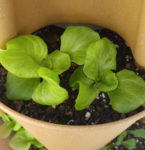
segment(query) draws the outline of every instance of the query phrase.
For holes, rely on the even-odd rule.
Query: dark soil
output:
[[[106,93],[101,93],[96,99],[87,109],[80,111],[75,111],[74,106],[75,100],[78,93],[78,91],[76,91],[69,86],[68,82],[69,78],[76,67],[76,65],[72,63],[72,67],[69,70],[65,72],[60,76],[61,80],[61,86],[67,89],[69,93],[70,96],[68,100],[67,100],[63,103],[57,106],[44,106],[34,103],[36,102],[30,101],[11,101],[7,99],[5,94],[6,90],[6,77],[7,73],[5,69],[1,66],[0,67],[0,97],[2,102],[10,107],[15,110],[23,114],[31,117],[36,119],[50,122],[58,124],[79,125],[88,125],[105,123],[114,121],[126,118],[127,117],[135,114],[143,110],[143,106],[134,111],[130,113],[125,114],[121,114],[114,111],[109,104],[109,98]],[[100,29],[98,31],[102,38],[103,37],[107,37],[115,43],[118,51],[117,60],[117,71],[121,70],[125,68],[132,70],[138,75],[140,75],[145,81],[145,71],[143,70],[139,70],[135,65],[134,59],[133,57],[130,49],[123,39],[120,36],[113,32],[107,29]],[[49,26],[47,27],[42,29],[34,33],[34,34],[39,36],[43,38],[47,44],[48,45],[49,53],[53,51],[54,50],[59,49],[60,45],[60,35],[63,33],[64,29],[54,26]]]

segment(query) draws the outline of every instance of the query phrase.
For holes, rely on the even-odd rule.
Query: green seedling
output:
[[[114,143],[110,143],[106,146],[101,149],[102,150],[113,150],[111,149],[115,146],[119,146],[122,145],[124,147],[129,150],[134,150],[136,147],[137,142],[136,141],[134,138],[142,138],[145,139],[145,129],[137,129],[135,130],[128,130],[121,133],[117,138],[116,142]],[[135,137],[130,139],[126,139],[126,138],[128,134],[130,134],[134,136]]]
[[[59,75],[68,70],[71,66],[71,62],[76,63],[79,67],[75,70],[70,79],[69,83],[72,88],[79,89],[79,93],[76,102],[75,106],[76,110],[81,110],[86,108],[93,102],[100,92],[106,92],[110,99],[110,103],[115,111],[122,113],[127,113],[134,110],[145,103],[145,83],[143,79],[131,71],[127,70],[122,70],[116,73],[116,59],[117,51],[114,44],[110,40],[106,38],[101,39],[98,33],[87,27],[81,26],[68,26],[64,32],[61,37],[61,43],[60,50],[56,50],[50,53],[44,41],[40,38],[34,35],[23,35],[15,38],[9,41],[6,46],[8,48],[5,50],[0,50],[0,63],[6,68],[8,72],[7,79],[7,89],[6,94],[9,100],[29,100],[33,99],[37,103],[43,105],[58,105],[64,102],[69,96],[67,90],[60,86],[60,80]]]
[[[121,113],[127,113],[134,110],[145,103],[145,82],[142,78],[138,76],[132,71],[127,70],[125,69],[120,71],[116,73],[116,59],[117,51],[114,44],[108,39],[107,38],[103,38],[91,44],[90,44],[86,51],[86,55],[84,65],[77,68],[72,75],[69,82],[71,87],[77,89],[79,89],[79,93],[76,102],[75,106],[76,110],[81,110],[87,108],[94,100],[98,95],[101,92],[106,92],[108,95],[110,99],[110,103],[115,111],[117,111]]]
[[[30,100],[31,98],[36,102],[43,105],[57,105],[61,103],[68,98],[68,92],[64,88],[60,87],[59,83],[60,83],[59,75],[65,71],[68,70],[71,65],[71,60],[77,63],[77,58],[81,55],[84,59],[86,49],[90,43],[95,41],[99,39],[99,34],[87,27],[73,27],[69,26],[61,37],[61,46],[60,50],[56,50],[48,55],[48,50],[47,46],[44,41],[40,38],[36,36],[32,35],[23,35],[15,38],[9,41],[6,46],[8,48],[5,50],[0,50],[0,63],[8,70],[7,81],[7,92],[6,92],[8,99],[13,100]],[[83,63],[83,59],[81,59],[79,63]],[[42,82],[39,80],[42,79]],[[88,39],[89,36],[89,41]]]
[[[44,148],[42,144],[41,144],[23,128],[22,127],[20,124],[9,115],[5,114],[1,114],[3,115],[0,115],[1,119],[2,117],[3,123],[0,127],[1,138],[5,139],[9,137],[11,134],[12,136],[12,132],[14,133],[13,137],[11,139],[9,144],[12,149],[15,150],[29,150],[31,146],[32,145],[33,145],[39,149],[40,150],[46,150],[48,149]]]

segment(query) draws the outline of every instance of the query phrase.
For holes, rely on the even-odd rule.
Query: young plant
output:
[[[42,144],[41,144],[32,136],[23,128],[22,129],[21,125],[10,116],[5,114],[1,114],[0,117],[2,118],[3,122],[3,123],[0,127],[1,138],[8,138],[11,134],[13,132],[15,133],[13,137],[11,139],[9,144],[12,149],[15,150],[29,150],[31,146],[32,145],[33,145],[39,149],[40,150],[46,150],[46,148],[44,148]]]
[[[3,123],[4,124],[0,126],[0,130],[1,136],[0,134],[1,138],[5,138],[4,139],[9,137],[12,131],[19,131],[21,127],[21,125],[14,120],[11,116],[4,114],[0,114],[0,118],[2,119]]]
[[[1,50],[0,53],[0,61],[3,66],[9,71],[7,78],[7,91],[6,93],[8,98],[12,100],[30,100],[31,98],[38,103],[41,104],[45,105],[58,104],[62,103],[66,98],[67,100],[68,95],[67,91],[63,88],[59,86],[59,78],[58,74],[66,70],[70,67],[70,60],[69,55],[65,54],[64,53],[59,51],[59,57],[64,61],[61,61],[59,65],[64,67],[59,69],[59,73],[54,71],[57,67],[57,65],[56,64],[55,68],[44,67],[42,64],[43,60],[47,58],[48,54],[48,50],[46,45],[43,40],[36,36],[32,35],[24,35],[11,40],[7,43],[7,50]],[[44,97],[46,98],[49,93],[49,98],[45,99],[45,102],[43,98]],[[44,79],[42,80],[44,81],[40,82],[40,78]],[[53,65],[55,65],[55,62],[52,62]],[[58,57],[56,54],[55,58]],[[47,74],[47,79],[46,77]]]
[[[87,47],[89,46],[89,44],[99,39],[98,33],[87,27],[73,27],[71,26],[66,29],[64,33],[61,37],[61,46],[60,50],[56,50],[48,55],[48,49],[44,41],[40,38],[36,36],[32,35],[26,35],[20,36],[9,41],[6,46],[8,50],[0,50],[0,63],[8,70],[7,81],[7,90],[6,94],[9,100],[30,100],[31,98],[36,102],[43,105],[57,105],[61,103],[68,98],[68,92],[64,88],[60,87],[59,83],[60,83],[59,75],[65,71],[68,70],[71,65],[71,61],[75,62],[79,64],[83,64]],[[42,82],[39,80],[42,79]]]
[[[136,138],[141,138],[145,139],[145,129],[138,129],[134,130],[128,130],[121,133],[117,138],[116,142],[114,143],[110,143],[106,146],[101,149],[102,150],[113,150],[111,149],[115,146],[119,146],[122,145],[124,147],[129,150],[132,150],[136,148],[136,144],[137,144],[136,140],[134,138],[128,139],[124,139],[126,138],[128,134],[130,134]]]
[[[43,105],[57,105],[63,102],[68,98],[68,92],[64,88],[60,87],[59,83],[60,83],[59,75],[70,68],[72,61],[80,66],[75,70],[70,79],[70,86],[74,88],[79,89],[79,93],[76,102],[75,106],[76,110],[80,110],[84,109],[90,105],[98,95],[102,91],[108,93],[110,100],[110,104],[112,105],[113,109],[121,113],[126,113],[131,111],[137,108],[142,105],[145,101],[145,83],[143,79],[131,71],[127,70],[123,70],[119,72],[115,73],[116,67],[116,57],[117,53],[116,49],[114,45],[111,41],[106,38],[101,39],[98,33],[87,27],[79,26],[69,26],[65,31],[61,37],[61,45],[60,50],[56,50],[48,55],[48,50],[46,45],[42,39],[36,36],[32,35],[24,35],[11,40],[7,44],[7,50],[0,50],[0,63],[8,70],[7,81],[7,97],[12,100],[30,100],[31,98],[36,102]]]
[[[113,109],[121,113],[127,113],[135,109],[144,104],[145,100],[145,82],[142,78],[138,76],[133,72],[125,69],[115,73],[116,67],[116,57],[117,51],[114,44],[108,39],[107,38],[103,38],[91,44],[90,44],[86,51],[86,56],[84,60],[84,65],[77,68],[72,75],[69,82],[71,87],[77,89],[79,89],[79,93],[76,102],[75,106],[76,110],[81,110],[87,108],[94,100],[98,95],[100,92],[104,92],[108,93],[110,100],[110,105],[111,103]]]

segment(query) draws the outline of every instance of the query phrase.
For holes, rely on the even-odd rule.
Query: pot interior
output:
[[[130,46],[133,52],[135,58],[138,64],[145,66],[145,59],[144,42],[145,36],[144,23],[145,25],[144,18],[144,2],[141,0],[133,0],[135,1],[130,0],[122,1],[120,0],[116,1],[112,0],[108,1],[104,0],[69,0],[71,1],[65,0],[44,0],[43,2],[40,0],[24,0],[26,1],[14,0],[10,2],[8,0],[0,0],[0,19],[3,20],[0,25],[0,29],[1,33],[0,38],[1,47],[4,46],[7,40],[19,34],[24,34],[31,33],[37,30],[42,27],[52,24],[61,23],[68,23],[87,24],[96,25],[108,28],[116,32],[124,38]]]

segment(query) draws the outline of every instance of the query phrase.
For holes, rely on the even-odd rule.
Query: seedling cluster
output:
[[[70,78],[69,83],[72,88],[79,90],[78,95],[76,99],[75,110],[81,110],[87,108],[94,100],[100,92],[106,92],[110,99],[110,104],[114,110],[123,113],[127,113],[134,110],[145,103],[145,82],[142,78],[138,76],[133,72],[125,69],[118,72],[116,72],[116,59],[117,51],[115,46],[109,39],[105,38],[100,38],[99,34],[93,30],[87,27],[81,26],[68,26],[64,32],[61,37],[61,43],[60,50],[56,50],[50,53],[45,42],[40,38],[34,35],[24,35],[20,36],[8,41],[6,50],[0,50],[0,62],[3,66],[8,72],[7,79],[7,89],[6,96],[11,100],[28,100],[32,99],[37,103],[43,105],[58,105],[64,102],[69,97],[67,90],[60,86],[60,80],[59,75],[66,71],[71,67],[71,63],[75,63],[79,67],[75,70]]]
[[[11,135],[12,137],[11,139],[9,144],[12,149],[15,150],[29,150],[31,146],[32,145],[33,145],[39,149],[40,150],[48,150],[39,142],[29,133],[15,120],[9,115],[5,114],[1,114],[0,117],[2,119],[3,123],[0,127],[0,138],[6,139],[7,138]],[[13,137],[12,135],[12,134],[13,131],[14,136],[13,134]]]
[[[114,148],[112,147],[118,146],[122,146],[129,150],[134,150],[136,148],[137,144],[137,140],[135,138],[145,139],[145,129],[138,129],[134,130],[127,130],[122,132],[117,138],[116,142],[112,142],[108,144],[100,150],[111,150]],[[128,135],[132,135],[133,137],[129,139],[126,139]]]

